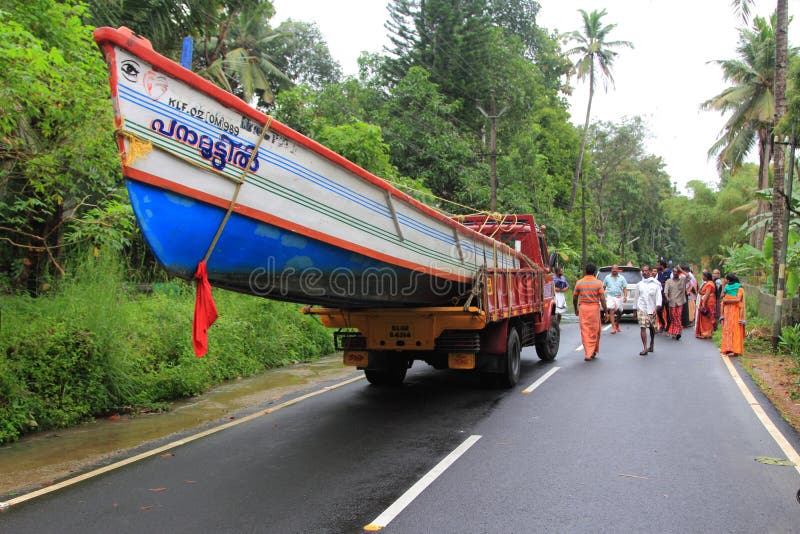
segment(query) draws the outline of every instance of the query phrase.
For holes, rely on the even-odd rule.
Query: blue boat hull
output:
[[[207,263],[209,279],[215,286],[271,299],[342,308],[455,305],[459,303],[468,291],[466,285],[384,262],[233,212]],[[128,178],[126,182],[133,209],[147,243],[162,266],[170,273],[188,280],[192,278],[224,217],[225,210],[198,200]]]

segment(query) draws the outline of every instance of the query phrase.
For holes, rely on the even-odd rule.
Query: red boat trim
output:
[[[118,96],[118,80],[117,69],[115,68],[116,62],[116,53],[114,47],[106,43],[101,43],[100,47],[105,59],[109,71],[111,96],[114,109],[114,120],[115,130],[119,131],[123,125],[123,119],[119,111]],[[119,154],[124,164],[124,157],[125,151],[124,142],[121,136],[117,135],[116,138]]]
[[[233,212],[283,229],[292,231],[310,238],[390,264],[442,278],[464,283],[471,282],[471,278],[462,276],[393,257],[359,245],[337,238],[259,210],[236,203]],[[227,210],[230,205],[230,201],[165,179],[127,166],[123,166],[123,174],[126,178],[144,183],[194,199]]]
[[[94,29],[94,39],[106,54],[107,42],[116,45],[143,59],[164,72],[190,85],[217,100],[224,105],[237,111],[255,120],[261,125],[266,124],[269,116],[250,106],[237,97],[223,90],[205,79],[154,51],[148,40],[135,34],[127,28],[116,29],[108,27]],[[496,247],[524,261],[522,254],[504,244],[466,227],[399,190],[384,180],[372,174],[324,146],[276,120],[272,120],[271,129],[313,151],[386,191],[393,196],[408,203],[429,216],[473,238]],[[112,69],[112,93],[116,99],[116,69]],[[106,57],[115,62],[113,55]]]

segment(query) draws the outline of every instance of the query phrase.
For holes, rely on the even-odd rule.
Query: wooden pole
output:
[[[496,158],[496,130],[497,132],[496,120],[500,117],[508,110],[506,106],[498,114],[496,109],[495,90],[490,90],[490,112],[488,113],[478,106],[478,110],[487,118],[490,120],[490,211],[493,212],[497,211],[497,185]]]

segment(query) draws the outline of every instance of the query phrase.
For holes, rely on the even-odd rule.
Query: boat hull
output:
[[[270,224],[237,214],[232,214],[216,245],[207,265],[211,280],[215,286],[272,299],[348,308],[376,306],[391,302],[399,306],[449,305],[459,301],[468,289],[468,285],[391,265]],[[126,180],[133,209],[149,247],[159,261],[170,273],[188,280],[193,276],[202,251],[208,248],[226,212],[222,208],[134,180]]]
[[[123,30],[100,28],[94,33],[109,66],[122,167],[136,216],[146,240],[160,262],[171,274],[190,279],[200,261],[207,260],[208,277],[213,285],[275,299],[348,308],[452,305],[462,303],[481,269],[518,269],[526,259],[517,251],[456,222],[416,200],[325,147],[291,129],[153,51],[147,41]]]

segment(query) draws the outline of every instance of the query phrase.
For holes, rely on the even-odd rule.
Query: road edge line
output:
[[[366,531],[378,531],[385,527],[399,514],[449,467],[481,438],[481,435],[471,435],[405,492],[382,513],[369,524],[362,528]]]
[[[793,463],[796,471],[800,474],[800,456],[798,453],[772,421],[744,382],[728,356],[722,354],[721,356],[731,375],[734,381],[762,424],[787,457],[787,459]]]
[[[83,481],[144,459],[202,438],[263,416],[329,391],[363,379],[362,375],[338,383],[303,395],[272,407],[257,412],[241,418],[175,441],[157,448],[91,471],[46,487],[8,500],[0,503],[0,512],[5,511],[14,506],[35,498],[67,487]]]

